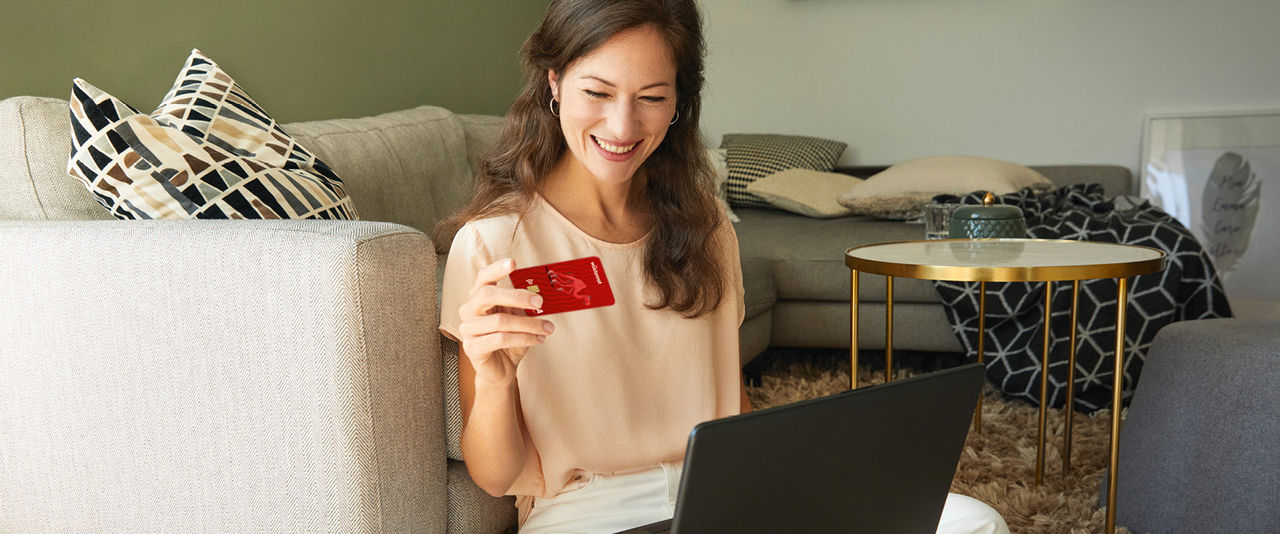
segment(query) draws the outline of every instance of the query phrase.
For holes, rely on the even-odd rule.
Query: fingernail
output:
[[[544,322],[543,325],[543,329],[548,333],[553,333],[554,331],[554,327],[552,323],[548,322]]]
[[[545,336],[540,335],[536,337],[538,338],[537,339],[540,343],[545,341]]]
[[[535,295],[536,296],[532,297],[530,302],[533,308],[541,308],[543,303],[543,298]]]
[[[506,267],[510,268],[514,268],[515,267],[515,263],[513,259],[507,259],[505,263]]]

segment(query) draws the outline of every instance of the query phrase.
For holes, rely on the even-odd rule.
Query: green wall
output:
[[[547,3],[537,0],[393,0],[365,2],[330,0],[231,1],[87,0],[28,0],[3,2],[4,22],[0,22],[0,99],[24,94],[68,98],[72,78],[79,77],[145,111],[153,109],[173,82],[191,49],[198,48],[221,66],[275,118],[283,122],[369,115],[427,104],[443,106],[456,112],[504,114],[519,86],[518,48],[539,20]]]

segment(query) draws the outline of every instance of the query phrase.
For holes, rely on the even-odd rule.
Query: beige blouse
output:
[[[743,283],[736,234],[725,218],[715,239],[731,272],[728,289],[716,310],[691,320],[669,309],[649,310],[643,303],[653,301],[654,290],[646,288],[642,273],[643,246],[649,236],[624,245],[602,241],[585,233],[539,196],[529,213],[472,221],[461,227],[452,244],[442,284],[441,331],[457,340],[460,307],[466,300],[479,268],[509,256],[520,268],[598,255],[615,296],[615,305],[543,316],[556,327],[542,345],[531,348],[516,371],[519,394],[530,446],[524,469],[507,493],[522,497],[517,504],[525,511],[533,497],[554,497],[578,476],[588,473],[627,471],[683,458],[688,434],[697,423],[740,413],[740,373],[738,331],[744,317]],[[499,285],[511,288],[509,279]]]

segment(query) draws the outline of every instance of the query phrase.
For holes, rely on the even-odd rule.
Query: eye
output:
[[[667,97],[661,96],[645,96],[640,98],[646,102],[655,103],[663,103],[667,101]]]
[[[603,99],[608,97],[609,95],[605,93],[598,92],[590,90],[583,90],[584,94],[586,94],[589,98],[596,99]]]

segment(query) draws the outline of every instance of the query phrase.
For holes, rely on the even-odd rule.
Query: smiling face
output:
[[[646,26],[617,34],[593,51],[572,63],[563,73],[548,72],[552,92],[559,102],[560,123],[569,151],[567,155],[569,173],[587,172],[597,180],[613,184],[626,183],[661,143],[676,112],[676,70],[669,47],[659,33],[651,27]]]

